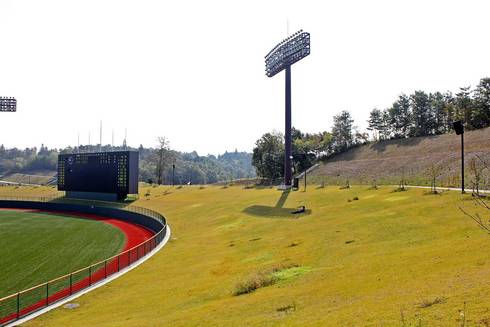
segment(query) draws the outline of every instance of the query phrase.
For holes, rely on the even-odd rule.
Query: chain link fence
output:
[[[155,235],[144,242],[119,254],[57,278],[0,299],[0,326],[10,323],[66,298],[102,281],[137,262],[153,251],[164,239],[167,231],[165,217],[157,212],[149,209],[125,204],[94,201],[79,200],[53,197],[32,197],[0,196],[0,207],[2,207],[2,202],[9,203],[9,207],[13,207],[12,203],[17,202],[24,208],[26,203],[49,203],[60,204],[62,209],[68,205],[76,205],[77,209],[86,206],[88,211],[103,207],[108,208],[115,212],[122,211],[125,216],[135,214],[131,221],[137,220],[140,215],[154,220],[149,228],[155,231]]]

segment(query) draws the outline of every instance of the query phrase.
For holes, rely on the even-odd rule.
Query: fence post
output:
[[[46,285],[46,306],[50,305],[49,304],[49,282],[47,282]]]
[[[91,278],[91,270],[92,266],[89,266],[89,286],[91,286],[91,281],[92,283]]]
[[[107,260],[105,260],[104,263],[104,279],[108,278],[107,277]]]
[[[72,275],[73,275],[71,272],[70,277],[70,295],[72,295],[73,294],[72,289]]]
[[[19,319],[20,315],[20,293],[21,292],[17,293],[17,319]]]
[[[120,255],[118,255],[117,258],[117,270],[119,273],[120,269]]]

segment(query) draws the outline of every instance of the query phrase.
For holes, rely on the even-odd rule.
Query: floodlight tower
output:
[[[16,112],[17,100],[13,97],[0,97],[0,112]]]
[[[284,168],[284,187],[290,187],[292,178],[291,161],[292,157],[291,104],[291,65],[302,59],[310,54],[310,34],[300,30],[282,41],[278,44],[265,56],[266,74],[270,78],[285,69],[285,145]]]

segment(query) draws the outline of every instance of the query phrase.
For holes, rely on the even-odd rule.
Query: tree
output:
[[[424,136],[433,134],[434,118],[431,111],[429,100],[429,96],[425,92],[421,91],[415,91],[415,93],[410,96],[413,118],[413,127],[412,131],[411,136]]]
[[[478,128],[482,128],[490,126],[490,78],[482,78],[479,84],[474,91],[473,108],[471,118],[472,123],[473,127]]]
[[[391,119],[388,108],[382,111],[382,122],[380,131],[380,139],[385,140],[385,139],[389,139],[391,134],[392,134]]]
[[[281,133],[265,133],[260,139],[256,141],[252,156],[252,164],[256,169],[257,175],[263,178],[274,179],[281,177],[283,173],[283,162],[284,152],[283,137]]]
[[[443,170],[443,166],[438,164],[432,163],[431,167],[429,167],[428,171],[431,182],[431,193],[436,194],[438,194],[437,187],[437,179],[441,174]]]
[[[368,125],[367,129],[373,132],[373,138],[377,141],[380,137],[380,131],[382,130],[383,126],[382,111],[376,108],[374,108],[370,113],[369,119],[368,121]]]
[[[480,187],[482,180],[482,174],[485,167],[474,158],[473,157],[470,161],[470,171],[472,176],[472,180],[473,194],[477,196],[480,196]]]
[[[169,147],[169,141],[164,137],[158,137],[158,144],[156,152],[156,163],[155,168],[157,180],[157,184],[160,185],[163,183],[163,179],[165,171],[170,164],[170,162],[173,158],[172,154]]]
[[[431,128],[434,134],[440,134],[447,133],[451,127],[449,124],[449,120],[448,113],[446,109],[446,98],[441,92],[436,92],[429,94],[429,101],[431,110],[432,122]]]
[[[398,97],[398,98],[388,110],[389,116],[389,124],[391,127],[393,134],[394,138],[404,138],[408,137],[413,124],[413,120],[410,103],[410,99],[407,95],[403,94]]]
[[[456,93],[456,97],[455,97],[454,101],[456,108],[455,112],[456,120],[462,120],[465,122],[465,126],[469,129],[474,129],[473,124],[471,112],[473,106],[473,102],[470,95],[471,94],[470,90],[470,86],[460,88],[460,92]]]
[[[354,121],[351,116],[349,112],[344,110],[339,114],[334,117],[334,124],[332,129],[332,133],[333,143],[334,152],[340,152],[345,150],[354,144],[354,140],[352,130]]]
[[[321,139],[318,144],[317,153],[317,157],[319,157],[322,155],[327,155],[331,153],[332,153],[333,149],[332,150],[333,137],[331,133],[326,131],[321,133],[320,132],[321,138]]]

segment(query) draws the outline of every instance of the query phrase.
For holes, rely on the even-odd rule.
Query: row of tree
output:
[[[139,148],[103,146],[93,145],[83,145],[79,147],[69,147],[62,149],[49,149],[43,145],[38,151],[37,147],[22,149],[13,148],[9,150],[0,144],[0,175],[17,172],[24,173],[30,173],[35,172],[42,175],[42,171],[56,171],[58,153],[82,153],[102,151],[120,151],[125,149],[139,151],[139,179],[142,181],[161,184],[201,184],[214,183],[222,181],[229,181],[242,178],[252,178],[256,176],[255,171],[251,164],[251,154],[246,152],[229,152],[216,156],[212,155],[200,156],[195,152],[187,153],[171,150],[167,138],[158,138],[158,145],[154,148],[146,148],[141,145]]]
[[[433,135],[452,132],[452,122],[460,120],[464,121],[466,128],[471,130],[490,126],[490,78],[482,78],[476,88],[464,87],[454,95],[450,92],[437,92],[428,94],[423,91],[417,91],[410,95],[401,94],[391,107],[381,110],[376,108],[371,111],[368,122],[368,129],[371,133],[375,141],[396,138],[402,138]],[[333,125],[331,131],[326,131],[315,134],[304,133],[294,128],[292,132],[293,148],[293,169],[297,172],[303,171],[312,165],[314,161],[323,158],[342,152],[350,148],[369,142],[369,132],[360,132],[354,124],[354,120],[348,111],[343,111],[333,117]],[[255,144],[252,157],[252,163],[259,177],[270,179],[277,179],[283,175],[284,147],[284,136],[279,132],[265,133]]]
[[[476,88],[462,87],[459,92],[454,95],[450,92],[437,92],[428,94],[422,91],[417,91],[410,95],[401,94],[391,107],[381,110],[376,108],[371,111],[368,123],[368,130],[372,131],[376,139],[403,138],[409,137],[434,135],[447,133],[452,130],[452,123],[459,120],[463,121],[467,129],[478,129],[490,126],[490,78],[482,78]]]

